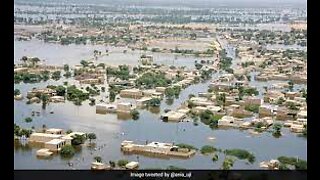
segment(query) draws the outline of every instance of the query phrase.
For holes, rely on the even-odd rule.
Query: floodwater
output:
[[[212,145],[218,148],[227,149],[236,148],[245,149],[255,154],[257,160],[252,164],[247,164],[246,161],[237,160],[234,165],[233,169],[259,169],[259,162],[276,158],[280,156],[291,156],[307,160],[307,140],[292,133],[288,129],[283,128],[284,135],[279,138],[273,137],[271,133],[265,132],[259,135],[251,135],[248,131],[244,131],[236,129],[211,129],[199,121],[198,127],[191,122],[171,123],[162,122],[159,118],[164,109],[176,109],[187,99],[189,94],[195,94],[206,91],[210,82],[204,82],[187,87],[182,91],[178,99],[175,99],[172,105],[167,105],[164,99],[161,103],[160,112],[155,111],[151,112],[147,110],[140,110],[140,118],[136,120],[129,119],[125,120],[118,119],[116,114],[96,114],[95,106],[90,106],[88,101],[84,102],[82,106],[75,106],[72,102],[60,103],[49,103],[44,111],[41,107],[41,104],[26,105],[26,99],[14,102],[14,122],[20,126],[26,128],[30,128],[33,126],[37,129],[41,128],[44,123],[48,127],[56,128],[71,129],[74,131],[93,132],[97,135],[96,145],[96,149],[84,145],[75,155],[72,159],[63,159],[58,155],[54,156],[50,159],[37,159],[36,152],[40,147],[33,147],[25,143],[16,143],[14,153],[14,169],[89,169],[94,156],[101,156],[104,162],[126,159],[135,161],[139,161],[141,169],[155,168],[165,168],[171,165],[189,169],[219,169],[224,158],[224,154],[219,154],[219,160],[215,162],[211,161],[211,156],[206,156],[198,153],[193,157],[189,159],[168,159],[151,157],[147,157],[140,155],[124,155],[120,150],[120,145],[123,140],[131,140],[142,144],[149,141],[184,143],[193,145],[200,149],[203,145]],[[51,64],[59,64],[63,63],[76,64],[83,58],[91,58],[94,49],[102,50],[106,47],[75,45],[64,46],[53,44],[48,44],[33,41],[27,42],[15,42],[15,62],[24,55],[37,56],[41,59],[46,59],[46,63]],[[116,53],[100,59],[104,62],[112,64],[136,64],[140,53],[132,52],[123,55],[121,49],[117,54],[117,50],[109,48],[110,51]],[[44,87],[49,84],[61,84],[66,80],[70,84],[75,81],[62,79],[58,81],[49,80],[47,83],[27,84],[15,84],[15,88],[19,88],[25,97],[26,91],[36,87]],[[174,59],[174,55],[153,54],[156,62],[166,63]],[[194,58],[179,56],[176,62],[189,67],[194,66]],[[24,118],[31,116],[31,111],[39,111],[41,115],[33,117],[33,121],[29,123],[24,122]],[[73,163],[73,167],[68,166],[69,161]],[[215,140],[207,139],[214,136]],[[50,114],[51,110],[55,113]]]
[[[178,66],[186,66],[186,68],[194,68],[195,59],[196,61],[214,59],[209,57],[196,57],[189,55],[181,56],[183,55],[164,53],[154,53],[137,50],[132,51],[131,49],[125,47],[121,47],[117,48],[108,46],[98,45],[77,45],[73,44],[69,45],[63,45],[52,43],[46,43],[39,40],[33,39],[30,41],[14,41],[14,63],[20,63],[21,56],[34,56],[38,57],[42,60],[46,60],[42,63],[57,65],[67,64],[72,65],[79,64],[81,60],[87,60],[92,58],[94,50],[98,50],[104,53],[107,50],[109,50],[109,55],[103,56],[98,58],[97,62],[106,63],[109,65],[119,65],[123,64],[132,65],[137,65],[139,57],[143,54],[152,54],[154,58],[154,62],[158,64],[162,64]],[[122,52],[127,49],[126,53]]]

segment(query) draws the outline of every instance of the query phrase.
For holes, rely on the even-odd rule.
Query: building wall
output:
[[[57,139],[57,137],[53,137],[41,136],[35,136],[31,135],[29,141],[39,142],[43,143],[53,140],[53,139]]]

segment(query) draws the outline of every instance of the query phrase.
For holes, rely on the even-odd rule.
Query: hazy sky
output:
[[[145,5],[150,6],[148,5],[161,6],[179,6],[200,7],[209,7],[226,6],[235,7],[240,6],[238,7],[257,6],[269,6],[278,7],[284,5],[288,5],[300,7],[305,7],[307,0],[14,0],[21,2],[21,1],[26,2],[36,1],[51,2],[65,2],[76,3],[104,4],[108,4],[131,5]]]

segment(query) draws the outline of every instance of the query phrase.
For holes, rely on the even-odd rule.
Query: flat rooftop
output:
[[[54,139],[45,143],[46,144],[50,144],[55,145],[59,144],[63,142],[65,142],[65,140],[61,139]]]
[[[44,137],[59,138],[63,136],[61,135],[54,134],[42,133],[34,133],[30,135],[33,136]]]

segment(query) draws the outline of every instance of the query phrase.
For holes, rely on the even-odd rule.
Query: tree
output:
[[[89,64],[87,61],[83,60],[81,60],[80,63],[83,67],[87,67]]]
[[[40,59],[38,57],[34,57],[29,60],[31,61],[33,68],[39,61],[40,63]]]
[[[42,94],[40,98],[42,102],[42,108],[45,109],[46,109],[46,106],[49,100],[49,96],[46,94]]]
[[[114,168],[116,165],[117,164],[113,161],[109,161],[109,164],[111,168]]]
[[[55,71],[54,73],[53,71],[51,78],[55,80],[59,80],[61,77],[61,71]]]
[[[86,139],[87,138],[83,135],[75,134],[76,135],[72,136],[73,140],[72,138],[71,144],[74,145],[79,145],[84,143]]]
[[[216,154],[214,154],[212,158],[212,162],[213,160],[214,162],[218,160],[219,158],[220,157]]]
[[[124,167],[127,163],[128,165],[128,160],[124,160],[120,159],[122,160],[118,160],[117,165],[120,167]]]
[[[220,93],[222,94],[218,94],[216,97],[217,101],[218,104],[223,106],[223,108],[224,108],[226,100],[226,94],[224,93]]]
[[[198,63],[196,63],[195,66],[197,70],[199,70],[204,66],[202,64]]]
[[[19,59],[25,63],[28,61],[28,57],[27,56],[23,56],[21,57],[23,58]]]
[[[159,107],[161,103],[160,99],[156,98],[152,98],[152,99],[148,101],[147,105],[153,107]]]
[[[64,71],[66,72],[70,71],[68,70],[70,69],[68,64],[64,64]]]
[[[15,122],[14,125],[14,134],[17,136],[21,136],[20,132],[21,128],[17,125],[16,124]]]
[[[110,102],[114,102],[115,101],[116,93],[114,91],[110,91],[109,96],[109,100]]]
[[[43,129],[46,129],[47,127],[44,123],[42,126]]]
[[[90,133],[88,134],[87,135],[88,140],[89,138],[90,144],[92,139],[93,140],[96,139],[96,134],[94,133]]]
[[[25,136],[25,137],[29,138],[32,133],[32,130],[25,129],[21,129],[20,134],[21,136]]]
[[[58,96],[65,96],[66,92],[66,88],[60,85],[61,86],[57,86],[55,89],[56,91]]]
[[[307,137],[307,125],[304,125],[303,136],[306,137]]]
[[[282,125],[279,123],[275,123],[273,126],[273,135],[277,137],[281,136],[281,131]]]
[[[232,168],[230,167],[232,167],[234,163],[234,159],[230,158],[231,157],[226,157],[223,162],[222,167],[223,170],[228,170]]]
[[[72,157],[75,153],[75,148],[74,150],[73,146],[69,145],[66,145],[62,147],[60,153],[61,156],[68,157]]]
[[[172,98],[175,94],[175,90],[173,88],[169,87],[165,89],[165,94],[168,99],[172,99]]]
[[[20,95],[21,93],[19,89],[15,89],[14,92],[14,96]]]
[[[202,147],[200,151],[202,154],[207,154],[212,153],[217,150],[215,149],[217,148],[213,148],[215,147],[208,145],[206,145]]]
[[[73,74],[69,71],[67,71],[63,76],[67,78],[71,77],[72,75]]]
[[[95,156],[94,159],[95,161],[101,163],[102,162],[102,158],[99,156]]]
[[[25,117],[25,122],[29,123],[32,122],[32,118],[31,117],[27,117],[26,119]]]
[[[134,121],[135,120],[139,119],[139,111],[135,110],[132,110],[131,113],[130,113]]]
[[[71,129],[68,129],[66,132],[66,134],[69,134],[73,132]]]

